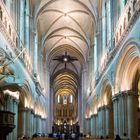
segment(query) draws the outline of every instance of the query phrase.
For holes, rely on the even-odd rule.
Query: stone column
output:
[[[24,29],[24,15],[25,17],[24,12],[25,7],[24,4],[24,0],[20,0],[20,44],[21,50],[24,46],[23,47],[24,43],[24,32],[25,34]]]
[[[96,72],[97,68],[97,37],[98,37],[96,33],[94,40],[94,74]]]
[[[91,136],[91,118],[89,118],[88,121],[88,132]]]
[[[13,97],[12,97],[8,95],[7,95],[6,108],[7,111],[13,112]],[[12,140],[12,136],[13,136],[12,132],[8,134],[6,138],[8,139],[6,140]]]
[[[105,106],[103,106],[102,109],[102,123],[103,121],[102,128],[102,134],[105,139],[106,136],[106,116],[105,112],[106,114],[105,110]]]
[[[30,132],[31,136],[34,134],[34,112],[35,111],[31,110],[31,134]]]
[[[121,92],[120,91],[119,97],[119,101],[120,115],[120,122],[119,120],[120,124],[120,128],[121,126],[120,131],[120,136],[124,137],[123,136],[125,132],[126,134],[128,130],[127,121],[127,116],[128,118],[127,113],[127,95],[125,91]]]
[[[109,107],[107,106],[105,107],[105,111],[106,121],[105,119],[106,123],[106,127],[105,129],[106,133],[105,131],[105,136],[109,136]]]
[[[137,115],[138,111],[137,113],[138,107],[138,96],[135,92],[129,91],[127,93],[127,100],[128,116],[128,136],[131,140],[135,140],[138,139],[138,117]]]
[[[82,76],[81,85],[81,120],[82,120],[80,124],[80,127],[81,131],[80,129],[81,132],[86,131],[83,129],[87,127],[85,126],[83,125],[86,125],[85,121],[86,121],[85,117],[86,109],[86,104],[84,104],[86,101],[86,95],[87,83],[87,79],[86,81],[87,77],[87,69],[86,64],[82,71],[81,76]]]
[[[98,109],[99,119],[99,136],[101,136],[105,137],[105,107],[101,107]]]
[[[95,116],[95,120],[96,132],[96,136],[95,134],[96,138],[99,138],[99,114],[98,114],[96,115]]]
[[[18,113],[18,137],[22,137],[22,136],[26,135],[26,109],[24,108],[19,108]]]
[[[38,37],[36,32],[34,39],[35,38],[34,52],[34,60],[33,58],[34,64],[34,73],[37,73],[38,71]]]
[[[84,131],[85,129],[84,133],[87,134],[88,132],[88,118],[85,118],[85,119],[84,123],[85,121],[84,127],[85,125]]]
[[[112,98],[113,102],[114,116],[114,133],[115,135],[118,134],[122,137],[124,136],[124,133],[126,133],[127,137],[131,139],[132,140],[137,139],[138,135],[137,116],[138,100],[138,95],[135,93],[131,91],[124,91],[117,94]]]
[[[28,0],[24,0],[26,1],[26,7],[25,8],[26,10],[25,15],[26,13],[25,18],[26,16],[25,20],[26,18],[25,23],[25,30],[26,28],[25,37],[25,44],[26,48],[28,51],[29,52],[30,52],[29,48],[30,50],[29,46],[30,48],[29,43],[30,45],[29,41],[30,39],[29,32],[30,26],[29,28],[30,22],[29,24],[30,20],[30,16],[29,5],[29,1]]]
[[[93,137],[94,125],[94,124],[93,120],[94,122],[93,117],[95,116],[91,115],[91,124],[90,122],[91,128],[91,136]]]
[[[93,121],[93,125],[92,123],[93,127],[93,131],[92,134],[93,138],[96,138],[96,134],[97,128],[96,129],[97,118],[97,114],[94,114],[92,117]]]
[[[102,115],[101,108],[99,108],[98,111],[98,132],[99,138],[102,134]]]
[[[123,118],[122,115],[123,117],[123,112],[122,99],[122,95],[120,92],[117,97],[118,99],[118,130],[119,132],[118,133],[121,137],[123,134],[122,127],[123,129],[122,125],[123,123],[122,122]]]
[[[18,125],[18,105],[19,101],[15,99],[13,99],[13,113],[15,113],[14,119],[15,129],[13,129],[13,133],[12,131],[13,135],[12,139],[15,140],[17,139],[17,135]]]
[[[119,127],[118,114],[119,116],[118,111],[118,95],[116,95],[112,97],[113,103],[114,117],[114,138],[116,134],[119,134]]]
[[[38,115],[34,114],[34,130],[33,128],[34,133],[37,133],[37,116]]]
[[[31,109],[27,109],[26,112],[26,135],[29,137],[31,137]]]
[[[37,115],[37,122],[36,126],[37,130],[37,133],[41,133],[41,116]]]
[[[41,118],[41,133],[44,133],[44,124],[45,122],[43,118]]]

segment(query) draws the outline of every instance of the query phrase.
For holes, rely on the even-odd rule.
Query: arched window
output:
[[[65,94],[63,97],[63,104],[67,104],[67,96]]]
[[[110,0],[107,1],[103,3],[102,16],[102,39],[103,53],[105,53],[107,48],[105,47],[109,47],[110,49],[111,43],[111,4]]]
[[[106,44],[109,48],[111,44],[110,45],[111,39],[111,5],[110,0],[106,2]]]
[[[60,95],[58,95],[57,100],[58,103],[60,103]]]
[[[70,95],[70,103],[73,103],[73,95]]]

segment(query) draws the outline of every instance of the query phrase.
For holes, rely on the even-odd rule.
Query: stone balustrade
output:
[[[112,47],[108,46],[109,50],[107,50],[107,53],[105,59],[102,66],[101,64],[100,66],[96,72],[96,74],[98,74],[98,77],[97,75],[96,80],[95,85],[97,85],[101,78],[104,74],[106,69],[116,54],[116,53],[121,45],[120,45],[124,38],[126,37],[130,30],[132,26],[135,22],[137,18],[138,16],[139,18],[140,7],[140,0],[129,0],[126,5],[124,9],[124,10],[120,16],[119,21],[118,19],[118,23],[116,27],[114,35],[113,45]]]
[[[116,43],[120,43],[119,42],[126,33],[126,32],[128,29],[130,25],[131,20],[133,19],[135,14],[139,9],[137,5],[138,5],[139,1],[140,0],[129,0],[126,5],[124,9],[124,10],[120,16],[118,23],[115,30],[114,39],[115,46],[118,44]]]
[[[18,45],[18,41],[17,41],[19,37],[17,33],[17,31],[14,24],[12,19],[7,10],[4,3],[2,2],[4,1],[0,1],[0,31],[5,37],[7,41],[10,45],[10,46],[17,56],[21,53],[22,50],[19,50]],[[24,65],[29,73],[31,74],[32,70],[32,65],[30,56],[28,52],[29,51],[24,51],[19,57],[22,61],[24,64]]]
[[[10,41],[10,44],[13,44],[11,45],[14,49],[17,45],[17,36],[18,38],[17,32],[12,19],[7,10],[4,3],[2,2],[4,1],[0,1],[0,29],[1,27],[4,32],[8,41],[9,43]]]

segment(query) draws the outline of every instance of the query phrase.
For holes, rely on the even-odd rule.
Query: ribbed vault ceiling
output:
[[[88,53],[89,46],[93,45],[93,39],[95,24],[95,20],[94,15],[96,14],[95,11],[94,7],[93,0],[42,0],[40,5],[39,8],[38,13],[36,17],[39,34],[42,38],[43,42],[43,47],[45,47],[47,52],[50,52],[52,49],[61,45],[69,44],[69,45],[74,47],[80,51],[86,59],[87,52]]]
[[[78,88],[78,80],[75,75],[69,72],[65,71],[65,72],[57,74],[53,80],[53,87],[55,95],[56,96],[60,94],[62,95],[60,96],[68,95],[72,94],[74,96],[76,95]]]
[[[42,0],[39,6],[38,11],[36,17],[38,36],[40,39],[42,44],[40,49],[42,50],[44,59],[49,64],[49,68],[51,76],[54,76],[58,71],[62,72],[56,76],[53,82],[53,84],[54,92],[57,94],[61,93],[62,94],[73,94],[73,95],[77,92],[77,88],[78,82],[74,75],[69,72],[70,70],[78,76],[80,76],[83,66],[87,60],[90,47],[93,46],[93,42],[96,22],[96,6],[97,0]],[[71,57],[76,57],[78,61],[74,61],[66,64],[59,61],[53,61],[54,58],[59,56],[59,57],[65,54],[66,53]],[[64,70],[64,66],[65,64],[65,68]],[[65,71],[68,70],[67,72]]]

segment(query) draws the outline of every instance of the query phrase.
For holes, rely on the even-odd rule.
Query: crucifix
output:
[[[57,56],[52,60],[60,61],[58,62],[64,63],[64,69],[66,69],[66,64],[68,63],[72,63],[73,61],[77,61],[79,60],[75,57],[73,57],[67,54],[67,53],[66,51],[64,55]]]

